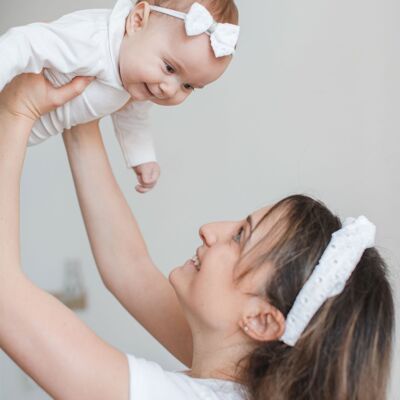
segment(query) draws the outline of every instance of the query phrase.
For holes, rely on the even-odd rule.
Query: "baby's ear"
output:
[[[134,6],[134,7],[129,14],[126,20],[126,32],[128,35],[139,31],[144,28],[147,24],[149,19],[150,13],[150,5],[146,1],[142,1]]]

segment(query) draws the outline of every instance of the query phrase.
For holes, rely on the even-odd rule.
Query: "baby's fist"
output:
[[[134,188],[140,193],[145,193],[152,189],[156,184],[160,175],[160,168],[158,162],[147,162],[134,167],[133,168],[137,176],[138,181],[138,185]]]

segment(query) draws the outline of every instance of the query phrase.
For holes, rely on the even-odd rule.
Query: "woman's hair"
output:
[[[238,24],[239,17],[238,10],[233,0],[145,0],[151,5],[156,5],[156,6],[174,9],[174,10],[184,12],[188,12],[192,4],[196,1],[206,7],[216,21],[221,23],[225,23]],[[135,3],[137,4],[139,3],[144,0],[139,0]]]
[[[255,400],[369,400],[385,399],[386,389],[390,366],[394,316],[393,300],[385,263],[374,247],[366,250],[347,283],[342,293],[327,300],[313,318],[293,348],[279,341],[263,342],[245,359],[243,380],[248,389],[248,399]],[[264,265],[272,265],[273,272],[265,286],[265,298],[286,316],[290,310],[298,293],[309,277],[331,239],[332,233],[341,228],[340,220],[321,203],[306,196],[296,195],[283,199],[271,208],[257,226],[258,230],[267,219],[274,221],[265,236],[244,258],[251,256],[251,266],[245,274]]]

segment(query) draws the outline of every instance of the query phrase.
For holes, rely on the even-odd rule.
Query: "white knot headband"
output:
[[[236,45],[239,37],[240,27],[237,25],[226,23],[219,23],[215,21],[209,11],[199,3],[196,2],[192,4],[188,14],[167,8],[151,5],[150,9],[154,11],[184,20],[186,32],[187,36],[196,36],[205,33],[209,35],[211,43],[214,53],[217,58],[234,54]]]
[[[280,340],[290,346],[294,346],[312,318],[326,300],[342,292],[351,274],[357,265],[366,249],[374,246],[376,227],[365,216],[361,216],[356,219],[352,218],[347,218],[341,229],[333,233],[331,240],[311,275],[297,296],[293,305],[286,319],[286,326],[285,331]]]

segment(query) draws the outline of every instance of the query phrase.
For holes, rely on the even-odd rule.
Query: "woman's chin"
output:
[[[179,267],[175,267],[169,274],[168,279],[170,283],[175,290],[176,292],[176,287],[180,281],[179,276],[180,269],[182,268],[180,265]]]
[[[168,277],[170,283],[173,288],[178,296],[178,297],[187,291],[193,278],[193,275],[196,271],[193,265],[188,262],[187,261],[184,265],[174,268],[170,273]]]

